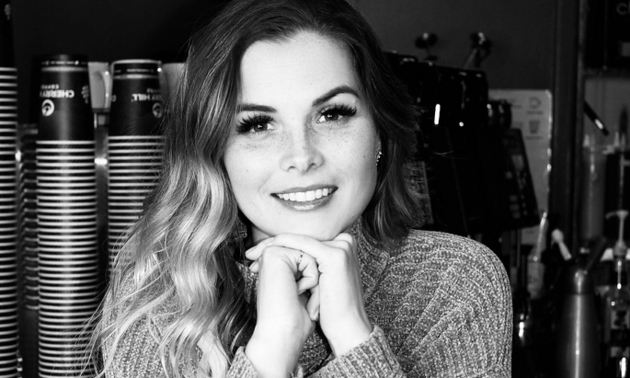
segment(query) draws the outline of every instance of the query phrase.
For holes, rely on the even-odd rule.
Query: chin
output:
[[[251,230],[254,232],[253,238],[259,240],[281,234],[291,234],[307,236],[320,241],[329,241],[337,237],[340,233],[347,232],[361,215],[355,217],[345,217],[342,219],[333,216],[319,217],[310,219],[305,217],[288,219],[284,217],[280,222],[269,219],[259,219],[259,222],[266,225],[274,225],[271,227],[265,227],[257,228],[252,223],[252,228],[258,231]],[[336,218],[331,221],[330,218]]]
[[[344,231],[319,231],[317,232],[306,232],[302,233],[302,234],[310,237],[317,240],[322,241],[329,241],[333,239],[337,236]]]
[[[297,223],[294,225],[287,225],[287,227],[280,227],[274,231],[274,234],[288,233],[291,234],[304,235],[320,241],[328,241],[333,239],[340,234],[349,230],[354,223],[354,221],[349,221],[335,224],[328,222],[317,222],[316,224],[303,222],[304,223]]]
[[[304,235],[320,241],[328,241],[333,239],[340,233],[344,231],[336,228],[326,227],[319,228],[315,227],[292,227],[286,229],[276,230],[279,231],[274,233],[275,235],[284,233],[289,234]]]

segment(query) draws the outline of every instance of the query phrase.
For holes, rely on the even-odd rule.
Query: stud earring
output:
[[[376,164],[378,167],[378,164],[380,160],[383,153],[379,150],[376,154]]]

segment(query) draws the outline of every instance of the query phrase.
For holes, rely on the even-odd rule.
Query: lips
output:
[[[274,193],[273,195],[278,198],[284,201],[289,202],[309,202],[317,200],[322,198],[327,197],[336,191],[338,189],[335,187],[319,187],[321,188],[305,189],[293,189],[280,193]]]

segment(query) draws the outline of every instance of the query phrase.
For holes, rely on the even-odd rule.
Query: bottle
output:
[[[555,371],[554,378],[586,378],[597,377],[600,371],[601,359],[600,333],[598,327],[594,284],[592,272],[602,254],[592,252],[585,263],[576,259],[570,259],[562,274],[559,284],[559,311],[556,326],[555,355],[554,359]]]
[[[614,266],[616,281],[614,286],[610,289],[605,298],[603,333],[603,342],[605,347],[604,366],[604,377],[612,377],[625,376],[625,363],[630,357],[630,291],[627,280],[626,254],[628,249],[625,243],[623,236],[624,221],[628,214],[627,210],[619,210],[609,215],[619,216],[619,237],[613,249]]]
[[[530,295],[531,299],[540,299],[544,290],[544,279],[545,267],[542,261],[542,254],[545,249],[546,243],[546,235],[548,222],[547,221],[547,213],[545,212],[541,219],[538,238],[536,245],[529,254],[527,258],[527,289]]]

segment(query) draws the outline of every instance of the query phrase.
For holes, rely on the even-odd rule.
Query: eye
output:
[[[334,122],[340,122],[344,118],[354,116],[356,113],[356,108],[344,105],[334,105],[336,106],[329,107],[323,110],[317,120],[317,123]]]
[[[272,118],[266,115],[255,115],[246,118],[239,122],[236,129],[239,134],[252,133],[259,133],[264,132],[274,128],[269,124],[272,122]]]

